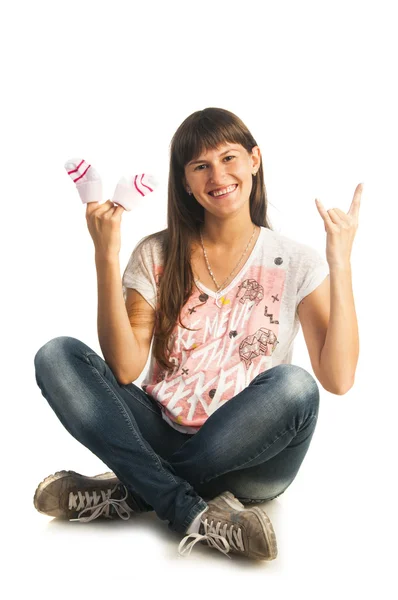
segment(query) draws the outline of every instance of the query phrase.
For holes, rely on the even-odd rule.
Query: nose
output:
[[[210,183],[214,185],[219,186],[223,185],[224,181],[225,174],[228,167],[226,163],[222,164],[216,164],[209,167],[209,173]]]

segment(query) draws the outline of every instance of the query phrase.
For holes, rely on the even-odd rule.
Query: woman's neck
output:
[[[206,226],[201,226],[203,242],[204,246],[214,251],[233,252],[242,247],[242,245],[248,242],[254,231],[253,239],[256,238],[256,232],[259,233],[260,227],[250,222],[243,229],[242,224],[235,228],[225,228]],[[198,241],[201,246],[200,233],[199,235]]]

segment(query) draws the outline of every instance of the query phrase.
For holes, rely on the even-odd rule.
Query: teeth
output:
[[[216,196],[222,195],[232,191],[235,189],[236,185],[236,184],[230,186],[229,187],[222,190],[220,190],[216,192],[212,192],[211,195]]]

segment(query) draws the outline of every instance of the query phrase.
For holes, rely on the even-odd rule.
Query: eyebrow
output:
[[[205,159],[197,159],[199,160],[190,161],[187,166],[189,166],[195,164],[206,162]],[[229,149],[219,154],[219,156],[222,156],[232,151],[236,151],[239,152],[239,149],[237,148],[229,148]]]

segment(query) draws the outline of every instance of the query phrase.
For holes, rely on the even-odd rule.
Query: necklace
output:
[[[238,263],[234,269],[231,273],[226,279],[220,287],[215,279],[208,260],[206,251],[203,242],[202,233],[201,229],[200,232],[201,242],[206,262],[208,270],[217,288],[216,297],[216,305],[220,308],[222,307],[218,303],[219,298],[218,298],[221,288],[223,288],[226,282],[230,279],[232,275],[236,270],[245,255],[256,230],[256,225],[254,225],[253,232],[244,252],[243,253]]]

